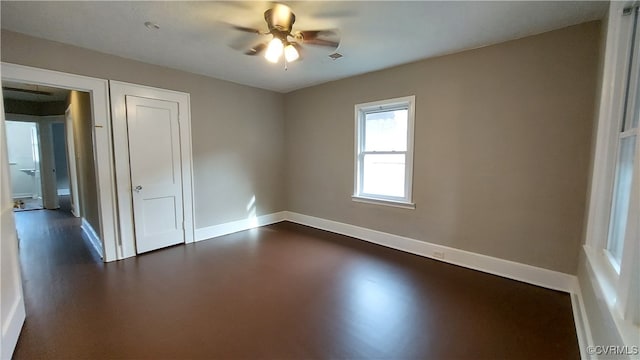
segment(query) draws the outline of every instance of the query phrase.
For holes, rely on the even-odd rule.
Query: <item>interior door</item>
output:
[[[174,102],[127,95],[126,100],[126,109],[133,205],[134,229],[137,254],[184,242],[180,143],[178,115],[178,103]]]
[[[11,358],[25,319],[25,308],[20,267],[18,256],[18,239],[14,219],[11,183],[9,172],[9,163],[7,155],[7,140],[5,130],[3,100],[0,104],[0,290],[0,359],[7,359]]]

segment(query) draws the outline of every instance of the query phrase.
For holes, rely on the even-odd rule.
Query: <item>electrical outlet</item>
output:
[[[445,257],[445,253],[441,251],[434,251],[433,253],[433,257],[443,260]]]

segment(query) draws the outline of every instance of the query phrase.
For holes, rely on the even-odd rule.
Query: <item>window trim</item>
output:
[[[609,8],[605,55],[597,129],[591,189],[589,204],[585,244],[583,248],[587,261],[586,266],[595,274],[590,280],[605,301],[609,312],[625,345],[636,345],[640,330],[638,323],[638,312],[634,313],[632,293],[637,290],[631,278],[636,261],[632,258],[638,251],[639,244],[631,239],[640,235],[640,221],[628,221],[623,242],[623,252],[619,271],[617,271],[608,253],[609,227],[619,143],[622,132],[622,119],[625,114],[625,94],[631,42],[630,31],[633,25],[625,11],[629,6],[638,5],[633,2],[611,2]],[[636,170],[633,174],[629,220],[640,213],[640,199],[636,198],[640,192],[640,170]],[[635,169],[640,169],[640,141],[636,141]],[[634,82],[638,75],[637,71],[633,76]]]
[[[355,105],[354,148],[354,185],[352,199],[353,201],[367,203],[414,209],[412,186],[413,182],[414,136],[415,120],[415,95],[401,97],[358,104]],[[373,110],[386,111],[397,109],[403,109],[408,108],[407,121],[407,146],[406,151],[389,151],[390,154],[405,154],[405,179],[404,184],[405,194],[404,198],[365,193],[360,191],[362,187],[363,175],[363,168],[364,164],[362,160],[367,153],[373,153],[364,151],[364,128],[363,124],[365,115]]]

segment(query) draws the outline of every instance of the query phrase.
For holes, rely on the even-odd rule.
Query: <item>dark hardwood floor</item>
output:
[[[178,246],[103,265],[82,238],[78,220],[62,211],[41,210],[15,214],[21,240],[20,251],[27,311],[27,318],[14,355],[16,359],[182,359],[186,358],[249,359],[362,359],[366,358],[387,359],[578,359],[579,353],[569,295],[419,257],[338,235],[286,222],[192,244]]]

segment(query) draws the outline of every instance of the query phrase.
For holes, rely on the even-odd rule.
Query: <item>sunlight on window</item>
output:
[[[366,174],[363,180],[363,185],[362,192],[368,194],[376,194],[397,197],[405,197],[405,154],[366,154],[364,157],[364,174]]]
[[[631,197],[631,193],[633,174],[634,153],[635,149],[636,137],[632,136],[621,139],[615,182],[609,232],[609,236],[607,248],[618,264],[620,264],[622,257],[624,238],[629,210],[629,205]]]
[[[415,96],[405,97],[356,105],[357,143],[354,198],[378,200],[411,204],[411,189],[413,157],[413,136],[414,110]]]
[[[404,108],[403,110],[389,111],[370,113],[366,113],[365,125],[365,151],[407,151],[407,133],[408,111]]]

